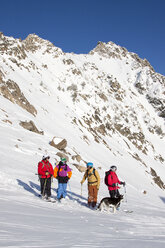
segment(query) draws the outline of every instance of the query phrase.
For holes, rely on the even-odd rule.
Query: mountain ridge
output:
[[[112,160],[118,156],[121,164],[122,157],[130,157],[130,161],[143,166],[145,171],[152,176],[152,181],[157,181],[160,188],[165,189],[165,179],[162,175],[162,165],[164,171],[165,158],[163,152],[163,148],[165,132],[164,122],[165,114],[164,100],[165,88],[165,77],[155,72],[153,68],[146,59],[142,59],[134,53],[130,53],[125,49],[111,42],[105,43],[101,42],[88,54],[84,54],[64,53],[61,49],[54,46],[51,42],[42,39],[34,34],[29,35],[25,40],[15,39],[11,37],[7,37],[0,33],[0,95],[6,99],[5,102],[9,101],[19,106],[14,105],[13,108],[16,112],[15,116],[11,114],[8,118],[2,118],[1,123],[5,123],[10,130],[12,124],[17,126],[18,130],[22,128],[20,122],[26,122],[31,123],[31,131],[35,130],[35,124],[39,134],[44,133],[43,137],[51,140],[55,136],[65,138],[73,146],[63,151],[64,155],[68,156],[70,161],[74,163],[73,156],[78,155],[82,156],[82,166],[87,160],[84,155],[88,151],[87,147],[93,147],[91,152],[94,152],[94,146],[102,147],[103,152],[108,151],[109,156],[115,157]],[[45,117],[56,123],[56,131],[50,124],[45,121]],[[84,149],[83,155],[77,146],[74,146],[80,142]],[[68,131],[67,137],[62,137],[63,130],[67,127]],[[3,106],[0,112],[7,111]],[[72,139],[73,135],[76,142]],[[87,157],[90,157],[90,151]],[[65,123],[61,127],[61,123]]]

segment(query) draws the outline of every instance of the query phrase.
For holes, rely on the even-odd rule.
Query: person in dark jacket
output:
[[[119,184],[125,186],[125,182],[121,182],[118,178],[117,174],[116,173],[117,167],[114,165],[110,167],[110,169],[108,177],[108,186],[109,184],[108,188],[109,192],[111,198],[117,198],[120,196],[119,189],[118,183]]]
[[[45,199],[50,200],[51,194],[51,178],[53,175],[53,168],[50,162],[49,163],[50,156],[46,155],[43,155],[42,160],[42,161],[38,163],[38,174],[40,179],[41,191],[41,195],[43,199]]]
[[[54,172],[54,176],[58,181],[58,182],[57,199],[60,200],[61,198],[65,198],[67,194],[67,190],[66,192],[68,180],[71,178],[72,174],[72,172],[70,168],[66,163],[66,159],[65,158],[61,158],[61,160],[57,166],[55,167]]]

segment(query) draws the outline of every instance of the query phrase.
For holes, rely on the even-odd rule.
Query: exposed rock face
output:
[[[62,151],[67,147],[67,143],[66,139],[62,139],[60,142],[56,142],[56,137],[54,137],[50,143],[51,146],[53,146],[58,149]]]
[[[0,54],[7,54],[11,56],[17,57],[19,60],[24,59],[27,57],[25,50],[25,48],[21,41],[22,40],[15,40],[15,39],[10,37],[10,39],[4,36],[3,33],[0,33]]]
[[[12,124],[12,122],[10,120],[6,119],[1,121],[3,121],[3,122]]]
[[[57,152],[56,155],[60,157],[59,158],[65,158],[67,162],[69,162],[69,158],[66,154],[61,152]],[[61,159],[59,159],[59,160],[60,160]]]
[[[129,52],[128,51],[126,48],[119,46],[112,42],[111,41],[107,43],[101,42],[99,41],[96,47],[90,53],[92,56],[94,53],[98,53],[101,57],[102,56],[110,58],[112,57],[113,58],[122,59],[124,56],[124,58],[128,58],[130,56],[137,62],[139,67],[149,67],[154,73],[154,69],[153,68],[147,60],[148,59],[141,59],[137,54]]]
[[[95,49],[90,52],[90,54],[94,54],[92,53],[96,52],[100,55],[102,56],[116,58],[120,58],[120,53],[119,55],[118,51],[119,50],[115,51],[114,50],[109,48],[106,43],[102,42],[98,42],[98,43]]]
[[[39,37],[38,36],[34,34],[31,34],[24,40],[25,48],[28,52],[29,51],[35,52],[39,49],[40,49],[42,45],[40,41],[41,41]]]
[[[30,131],[43,135],[45,133],[43,131],[39,131],[36,127],[33,121],[28,121],[30,122],[26,121],[24,122],[22,121],[21,120],[20,124],[22,127]]]
[[[2,78],[4,78],[4,75],[2,71],[0,69],[0,85],[2,82]]]
[[[78,165],[78,164],[73,163],[74,166],[81,172],[85,172],[86,171],[86,167]]]
[[[56,47],[50,42],[46,40],[41,39],[40,37],[35,34],[30,34],[23,42],[23,44],[25,48],[26,51],[30,51],[34,53],[38,50],[41,50],[39,49],[44,48],[43,54],[48,53],[50,54],[51,53],[55,56],[53,57],[57,57],[62,54],[63,54],[62,50],[60,48]]]
[[[31,105],[25,97],[23,93],[21,91],[18,85],[13,81],[9,79],[9,80],[5,82],[0,78],[0,94],[4,96],[6,98],[12,102],[17,104],[24,109],[30,113],[35,116],[37,113],[37,111],[34,106]]]
[[[72,159],[75,160],[76,158],[77,162],[80,162],[82,159],[80,155],[76,155],[72,156]]]
[[[162,189],[165,189],[165,185],[161,179],[157,174],[155,170],[152,168],[151,169],[151,174],[153,177],[154,182]]]
[[[147,96],[146,96],[149,102],[154,107],[158,113],[160,117],[165,118],[165,99],[161,99],[154,97],[152,97],[147,94]]]

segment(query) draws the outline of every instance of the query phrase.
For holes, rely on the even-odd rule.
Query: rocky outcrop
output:
[[[42,44],[42,39],[40,38],[35,34],[31,34],[27,36],[27,37],[24,41],[25,49],[28,51],[35,52],[39,49],[41,48]],[[51,44],[51,48],[53,45],[54,44]]]
[[[121,60],[123,58],[127,58],[131,57],[136,63],[138,67],[148,67],[153,72],[155,72],[153,68],[147,59],[141,59],[136,53],[128,52],[128,50],[126,48],[119,46],[114,43],[110,41],[111,42],[106,43],[99,41],[97,45],[89,54],[94,55],[92,54],[97,53],[101,56],[108,58],[120,59]]]
[[[0,85],[3,81],[2,80],[3,77],[4,79],[4,74],[0,69]]]
[[[75,160],[76,158],[77,162],[80,162],[82,159],[80,155],[76,155],[72,156],[72,159]]]
[[[135,86],[140,94],[144,94],[146,91],[146,90],[143,85],[139,82],[138,82],[134,84],[136,85]]]
[[[4,96],[6,98],[12,102],[17,104],[24,109],[30,113],[34,116],[36,116],[37,112],[37,111],[34,106],[30,104],[24,95],[21,91],[17,83],[9,79],[7,82],[1,80],[3,79],[0,79],[0,94]]]
[[[35,125],[33,121],[28,121],[30,122],[26,121],[23,121],[25,122],[21,121],[19,124],[24,128],[32,132],[38,133],[39,134],[44,135],[44,132],[43,131],[39,131]]]
[[[60,152],[57,152],[56,155],[60,157],[58,158],[65,158],[67,162],[69,161],[69,157],[64,153]]]
[[[86,167],[73,163],[74,166],[81,172],[85,172],[86,171]]]
[[[163,118],[165,118],[165,100],[163,99],[158,98],[154,97],[152,97],[147,94],[146,97],[149,102],[154,108],[158,113],[159,116]]]
[[[133,132],[133,134],[130,129],[128,128],[130,127],[123,126],[125,125],[115,123],[114,125],[116,130],[122,135],[125,137],[127,137],[132,143],[134,145],[140,150],[144,153],[147,154],[147,150],[145,146],[147,143],[146,139],[145,141],[145,137],[144,135],[141,131],[137,132]]]
[[[121,57],[117,49],[117,53],[112,49],[111,48],[111,47],[107,45],[108,43],[107,44],[103,42],[101,42],[99,41],[96,47],[97,48],[95,48],[89,53],[92,55],[96,52],[101,56],[107,57],[110,58],[110,57],[115,58],[121,59]]]
[[[64,53],[62,51],[60,48],[54,46],[50,41],[46,40],[45,40],[41,38],[35,34],[31,34],[23,41],[23,45],[24,45],[26,51],[29,51],[34,53],[38,50],[42,48],[44,48],[43,53],[44,54],[48,53],[49,54],[51,53],[53,56],[55,58]]]
[[[157,174],[155,170],[152,168],[151,167],[151,172],[150,172],[152,176],[154,181],[160,188],[164,190],[165,189],[165,185],[161,179]]]
[[[64,151],[67,146],[67,140],[65,139],[60,139],[56,137],[54,137],[50,143],[50,145],[58,149],[59,150],[63,151],[63,149]]]
[[[3,56],[3,54],[8,54],[6,55],[17,57],[19,60],[24,59],[27,57],[25,50],[25,48],[21,41],[22,40],[17,39],[16,41],[14,38],[9,38],[4,36],[3,33],[0,33],[0,52]]]

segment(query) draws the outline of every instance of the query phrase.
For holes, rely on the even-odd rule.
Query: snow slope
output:
[[[101,43],[88,55],[65,54],[58,48],[34,35],[30,35],[24,42],[10,37],[6,37],[1,34],[0,39],[0,153],[1,160],[0,171],[0,223],[0,247],[126,247],[165,247],[165,241],[165,201],[164,184],[165,180],[164,143],[164,135],[165,131],[162,104],[164,95],[164,77],[154,72],[152,67],[144,60],[139,59],[135,55],[112,43],[105,44]],[[104,183],[104,173],[113,164],[117,165],[119,178],[126,182],[126,194],[123,188],[119,189],[125,196],[120,210],[114,214],[105,212],[101,213],[87,208],[87,187],[83,185],[82,196],[80,184],[83,174],[73,164],[84,166],[86,161],[93,161],[101,176],[101,185],[98,196],[99,200],[108,195],[108,191]],[[56,140],[66,139],[67,145],[63,152],[69,157],[69,164],[73,171],[73,175],[68,186],[68,199],[60,203],[51,203],[43,202],[38,196],[40,189],[37,174],[37,164],[45,153],[49,154],[52,165],[59,161],[58,149],[49,144],[54,136]],[[20,125],[20,121],[33,121],[40,132],[44,131],[43,135],[25,129]],[[52,197],[56,198],[57,183],[54,178],[52,186]],[[74,159],[75,154],[81,156],[80,163]],[[24,95],[19,95],[17,86]],[[151,172],[151,168],[156,172],[156,177]],[[130,213],[125,210],[134,211]]]
[[[82,197],[79,183],[81,176],[73,167],[73,177],[68,188],[68,199],[61,203],[47,203],[38,198],[39,190],[39,182],[34,174],[37,161],[35,154],[31,149],[25,151],[27,144],[22,147],[22,152],[15,157],[14,149],[10,154],[12,159],[10,166],[6,163],[6,173],[1,174],[0,201],[1,208],[0,213],[1,230],[0,235],[0,247],[94,247],[161,247],[163,248],[165,244],[165,207],[164,209],[165,200],[164,193],[159,190],[153,190],[145,195],[141,191],[145,182],[141,181],[141,186],[139,189],[128,183],[124,202],[122,204],[120,210],[116,214],[94,211],[86,207],[87,197],[87,189],[85,185],[83,186]],[[99,201],[104,196],[108,195],[107,188],[102,184],[99,193]],[[57,182],[54,180],[52,187],[52,198],[56,197]],[[126,213],[125,210],[133,210],[133,213]],[[34,144],[29,140],[30,145]],[[137,176],[133,176],[135,181]],[[119,190],[124,193],[123,189]],[[17,161],[21,161],[19,165]]]

